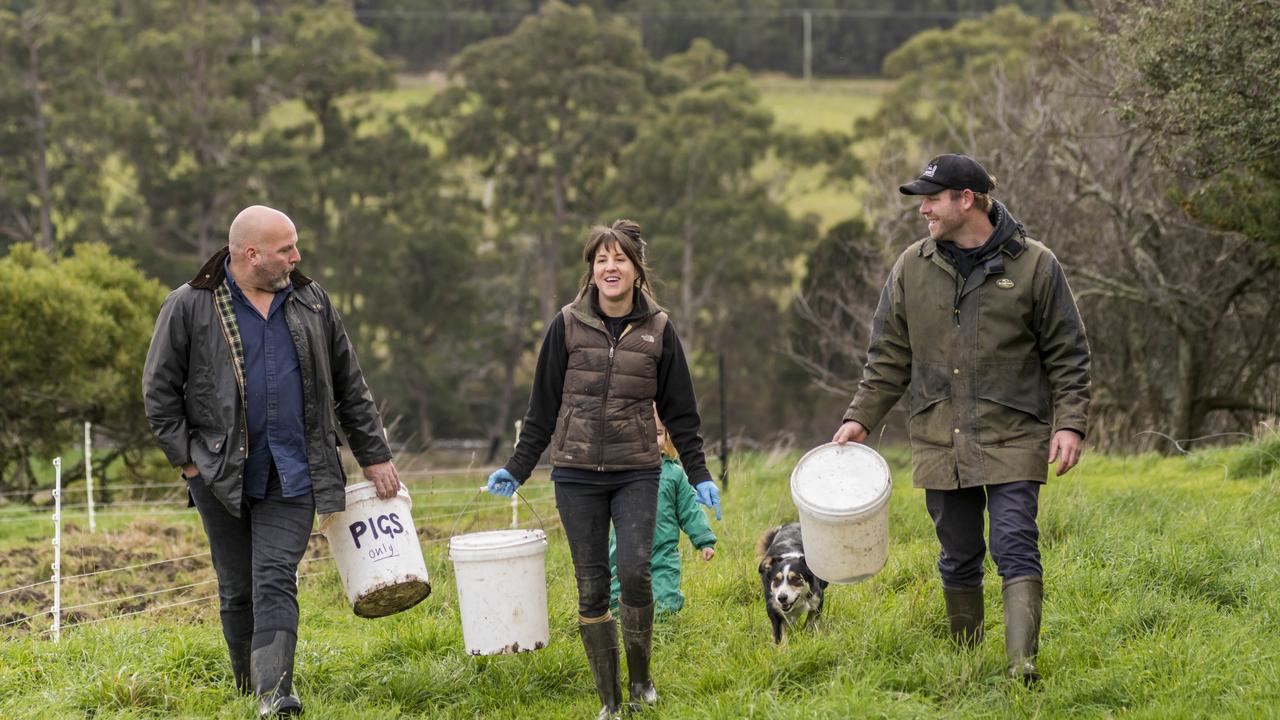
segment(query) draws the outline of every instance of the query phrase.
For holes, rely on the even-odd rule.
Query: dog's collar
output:
[[[803,557],[803,553],[795,552],[791,552],[789,553],[785,553],[779,556],[779,559],[794,559]]]

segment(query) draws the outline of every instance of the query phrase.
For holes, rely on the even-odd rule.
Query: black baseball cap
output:
[[[967,155],[957,154],[943,154],[932,159],[917,180],[900,186],[900,193],[907,195],[933,195],[945,189],[961,190],[968,189],[976,193],[989,193],[994,187],[994,182],[989,174],[977,161]]]

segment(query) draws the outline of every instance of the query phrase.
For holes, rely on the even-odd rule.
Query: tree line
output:
[[[1031,15],[1046,16],[1058,11],[1082,9],[1076,0],[952,0],[681,0],[576,0],[568,4],[593,8],[598,17],[625,17],[638,32],[645,49],[657,59],[683,52],[697,39],[706,39],[727,53],[731,63],[740,64],[754,72],[801,73],[804,66],[806,21],[812,72],[823,76],[878,76],[885,57],[913,35],[928,29],[949,27],[959,20],[978,17],[1004,4],[1014,4]],[[482,0],[460,4],[451,0],[358,0],[353,4],[362,23],[379,31],[378,50],[415,70],[443,69],[453,55],[474,42],[510,33],[524,17],[538,12],[539,0]]]
[[[746,70],[706,39],[656,59],[640,29],[625,17],[551,2],[502,35],[473,42],[448,61],[448,84],[428,101],[404,106],[374,98],[394,85],[393,62],[377,52],[379,38],[346,3],[298,0],[272,4],[126,0],[109,6],[63,0],[9,2],[0,19],[0,247],[9,253],[0,263],[0,485],[28,485],[30,460],[70,444],[79,420],[92,419],[136,469],[152,461],[135,378],[160,299],[222,244],[235,211],[257,201],[288,211],[299,227],[304,269],[335,296],[397,443],[419,449],[445,437],[506,437],[522,409],[541,330],[575,287],[584,229],[625,215],[643,224],[660,294],[688,347],[707,427],[759,440],[784,434],[816,439],[859,375],[871,308],[892,256],[923,231],[895,188],[936,151],[966,151],[980,158],[1002,178],[998,197],[1062,258],[1077,289],[1095,353],[1096,444],[1117,450],[1158,446],[1148,429],[1180,437],[1249,429],[1277,411],[1278,329],[1267,319],[1277,304],[1274,170],[1276,61],[1270,6],[1224,7],[1217,22],[1203,23],[1192,0],[1177,0],[1164,15],[1103,3],[1091,19],[1067,12],[1044,20],[1012,8],[916,35],[885,59],[884,71],[896,80],[879,114],[844,133],[804,134],[776,126]],[[816,220],[789,212],[776,179],[758,172],[766,160],[783,173],[817,166],[863,210],[820,237]],[[727,355],[730,417],[718,417],[717,355]],[[1181,41],[1201,32],[1204,57],[1186,57]],[[852,195],[854,179],[868,181],[872,194]]]

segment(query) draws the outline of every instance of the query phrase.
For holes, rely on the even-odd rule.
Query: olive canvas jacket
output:
[[[869,430],[881,421],[903,393],[909,390],[908,425],[913,458],[913,485],[925,489],[950,489],[1024,481],[1045,482],[1051,433],[1067,428],[1085,437],[1090,397],[1090,354],[1083,323],[1063,271],[1053,252],[1015,227],[997,251],[976,267],[964,282],[930,238],[915,242],[895,261],[874,317],[865,371],[843,420],[856,420]]]
[[[161,307],[143,372],[143,397],[148,420],[163,452],[174,467],[193,463],[200,473],[196,481],[204,482],[233,516],[240,516],[247,445],[242,383],[236,358],[215,302],[215,290],[224,283],[226,247],[214,255],[193,279],[170,293]],[[283,308],[296,347],[302,377],[306,451],[317,511],[324,514],[344,510],[346,477],[339,457],[337,428],[340,424],[361,467],[392,459],[379,413],[364,380],[353,347],[336,310],[321,287],[296,270],[290,275],[294,287]]]

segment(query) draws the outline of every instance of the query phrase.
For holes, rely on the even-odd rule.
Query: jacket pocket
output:
[[[634,415],[636,421],[635,425],[637,429],[640,455],[644,455],[646,451],[657,448],[656,433],[656,425],[654,419],[654,411],[650,405],[641,405],[636,408]]]
[[[949,398],[951,394],[951,378],[944,365],[935,363],[926,363],[914,362],[912,366],[911,373],[909,407],[909,415],[913,417],[927,410],[938,403]]]
[[[1048,382],[1038,359],[1034,358],[1026,361],[984,364],[979,367],[976,390],[978,402],[979,441],[983,443],[1001,443],[1046,434],[1052,415]]]
[[[227,433],[203,429],[194,431],[190,439],[188,448],[189,454],[199,473],[207,482],[212,483],[219,479],[220,472],[225,462]]]
[[[953,442],[951,413],[945,411],[950,408],[951,390],[951,373],[946,365],[937,363],[912,362],[912,376],[909,388],[909,411],[908,428],[912,440],[935,445],[951,446]]]
[[[341,478],[343,486],[347,485],[348,478],[342,460],[340,448],[342,445],[339,435],[336,431],[331,430],[331,440],[329,449],[330,457],[335,465],[336,475]]]
[[[557,423],[553,439],[553,446],[556,451],[562,451],[569,433],[574,411],[574,407],[570,407],[566,410],[562,410],[562,414]]]

